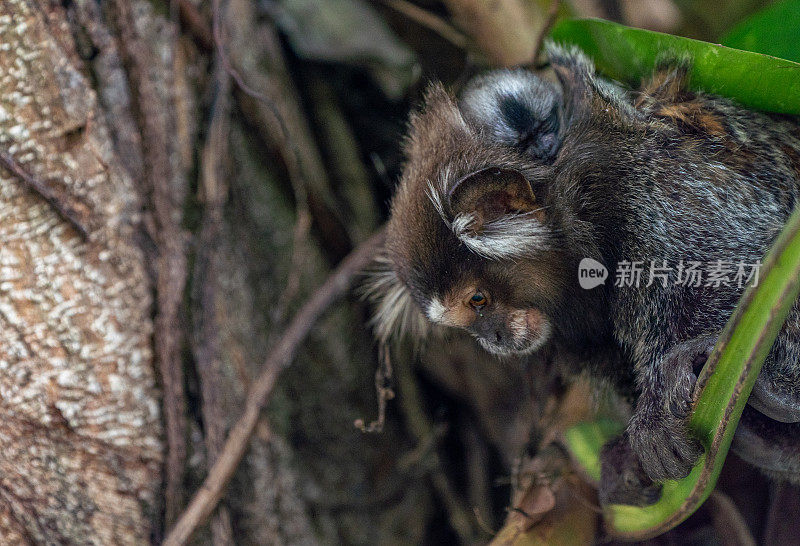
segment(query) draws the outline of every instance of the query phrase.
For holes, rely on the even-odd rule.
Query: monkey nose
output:
[[[507,337],[501,325],[497,321],[491,320],[493,321],[484,321],[481,323],[475,325],[475,333],[489,342],[494,343],[502,343]]]

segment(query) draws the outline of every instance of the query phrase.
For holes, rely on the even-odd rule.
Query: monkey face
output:
[[[507,163],[502,167],[486,167],[462,176],[454,175],[458,167],[454,164],[440,172],[437,184],[430,184],[427,193],[426,220],[420,222],[429,226],[411,239],[407,230],[390,230],[389,245],[393,265],[424,316],[434,324],[464,329],[475,337],[484,349],[497,355],[524,354],[534,351],[546,341],[551,331],[550,322],[537,304],[548,290],[538,270],[544,266],[551,237],[550,227],[530,181],[521,171],[509,167]]]
[[[482,347],[488,351],[497,355],[526,354],[536,350],[543,345],[550,335],[550,323],[541,310],[535,307],[516,307],[505,302],[501,296],[496,297],[489,289],[481,287],[477,281],[460,282],[442,298],[434,296],[430,300],[425,311],[427,317],[432,323],[464,329],[476,338]],[[508,291],[500,290],[499,294]]]

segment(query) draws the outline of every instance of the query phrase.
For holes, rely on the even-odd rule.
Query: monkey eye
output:
[[[483,307],[487,302],[487,300],[483,293],[479,291],[476,291],[469,300],[470,305],[474,308],[479,309]]]

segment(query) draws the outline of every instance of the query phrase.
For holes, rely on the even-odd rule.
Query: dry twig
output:
[[[560,0],[552,0],[548,13],[543,26],[538,35],[531,59],[531,64],[536,66],[538,58],[541,52],[544,41],[552,28],[557,18],[560,5]]]
[[[382,432],[384,425],[387,405],[388,401],[394,398],[395,394],[391,386],[393,374],[389,348],[386,344],[379,345],[379,365],[375,374],[375,386],[378,402],[378,418],[366,426],[363,419],[357,419],[354,424],[357,428],[366,433],[375,433]]]
[[[387,6],[422,26],[431,30],[456,47],[464,50],[468,44],[468,38],[441,18],[426,10],[406,0],[377,0],[382,4]]]
[[[236,469],[247,448],[251,436],[259,419],[260,412],[266,403],[281,370],[291,362],[299,346],[324,311],[337,299],[343,295],[356,275],[368,264],[384,241],[385,232],[383,229],[363,243],[346,258],[302,307],[282,335],[262,367],[261,373],[254,381],[246,398],[244,412],[230,432],[224,447],[205,480],[163,542],[163,546],[176,546],[185,544],[199,525],[203,523],[222,497],[223,491]]]
[[[218,302],[218,280],[224,267],[220,253],[223,225],[223,210],[227,189],[223,175],[223,163],[228,151],[230,88],[230,77],[218,65],[215,71],[215,100],[213,105],[207,140],[201,156],[201,176],[204,208],[194,275],[195,295],[195,334],[194,351],[201,396],[201,406],[208,465],[212,465],[217,459],[225,439],[226,422],[220,398],[223,391],[220,349],[220,324],[217,316]],[[211,529],[214,546],[234,545],[230,514],[221,506],[212,519]]]
[[[30,174],[21,167],[12,156],[4,151],[0,150],[0,162],[6,169],[19,178],[33,191],[40,196],[66,221],[77,231],[84,240],[88,240],[88,232],[75,215],[68,207],[61,203],[54,193],[42,182]]]
[[[304,240],[312,219],[320,228],[319,235],[326,249],[338,256],[350,249],[350,242],[345,228],[335,210],[321,157],[307,128],[300,104],[291,86],[275,32],[267,38],[272,43],[267,46],[269,62],[275,65],[273,77],[260,83],[265,91],[258,91],[245,81],[241,71],[243,67],[226,53],[221,35],[204,22],[202,16],[188,0],[180,0],[180,15],[182,21],[200,49],[211,51],[216,49],[216,53],[236,85],[237,91],[234,95],[245,116],[250,118],[266,141],[277,146],[286,166],[297,205],[297,219],[293,237],[293,241]],[[288,301],[297,289],[292,287],[298,284],[290,277],[281,300]],[[219,0],[214,0],[212,18],[219,10]],[[299,256],[293,256],[292,262],[298,265],[301,261]]]
[[[455,531],[463,544],[471,544],[475,542],[481,530],[473,514],[462,502],[446,475],[439,453],[435,445],[428,454],[430,458],[429,474],[433,487],[440,499],[447,514],[451,528]],[[400,407],[411,431],[419,446],[428,438],[435,437],[435,429],[423,411],[424,403],[410,365],[398,366],[397,375],[401,394],[400,399]]]
[[[293,230],[293,240],[289,274],[286,285],[278,300],[276,318],[278,322],[282,321],[289,304],[295,297],[299,289],[305,253],[303,248],[311,228],[311,216],[309,211],[307,191],[308,185],[304,177],[300,153],[296,144],[293,140],[285,119],[280,110],[276,101],[271,97],[254,89],[246,83],[241,75],[233,66],[226,53],[220,23],[220,0],[212,0],[212,33],[216,57],[232,80],[241,91],[266,106],[274,117],[280,130],[283,143],[291,152],[287,158],[287,165],[290,173],[289,177],[295,200],[296,218]]]
[[[541,17],[530,3],[523,0],[505,0],[501,2],[491,2],[484,0],[444,0],[445,5],[453,15],[455,22],[463,32],[469,36],[486,56],[492,65],[503,67],[518,66],[529,62],[534,48],[538,29],[541,22]]]
[[[197,10],[190,0],[178,0],[178,11],[180,19],[183,24],[194,38],[199,48],[207,52],[214,50],[214,42],[211,30],[203,17]]]

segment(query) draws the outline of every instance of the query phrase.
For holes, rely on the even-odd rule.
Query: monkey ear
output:
[[[509,214],[530,212],[539,208],[530,184],[522,174],[515,170],[490,167],[470,174],[457,181],[449,190],[448,197],[450,208],[456,218],[460,215],[470,218],[470,229],[476,233],[486,224]]]
[[[489,168],[471,174],[459,180],[450,190],[447,197],[453,217],[449,225],[460,241],[471,251],[485,258],[495,260],[523,258],[550,245],[549,233],[543,224],[543,209],[537,206],[535,195],[528,180],[517,170]]]
[[[551,66],[559,81],[567,103],[580,98],[588,99],[592,95],[595,79],[595,68],[593,63],[582,51],[575,47],[560,46],[550,42],[545,42],[546,49]]]
[[[537,159],[549,162],[554,158],[560,145],[559,129],[560,125],[559,113],[560,93],[554,85],[539,78],[527,70],[496,70],[472,81],[462,93],[459,105],[465,120],[477,130],[479,134],[498,144],[517,147]]]
[[[604,117],[616,117],[622,119],[635,117],[635,112],[625,90],[617,84],[597,76],[594,64],[581,50],[574,46],[561,46],[549,41],[545,43],[550,64],[560,83],[563,96],[563,107],[564,123],[572,123],[583,114]]]

